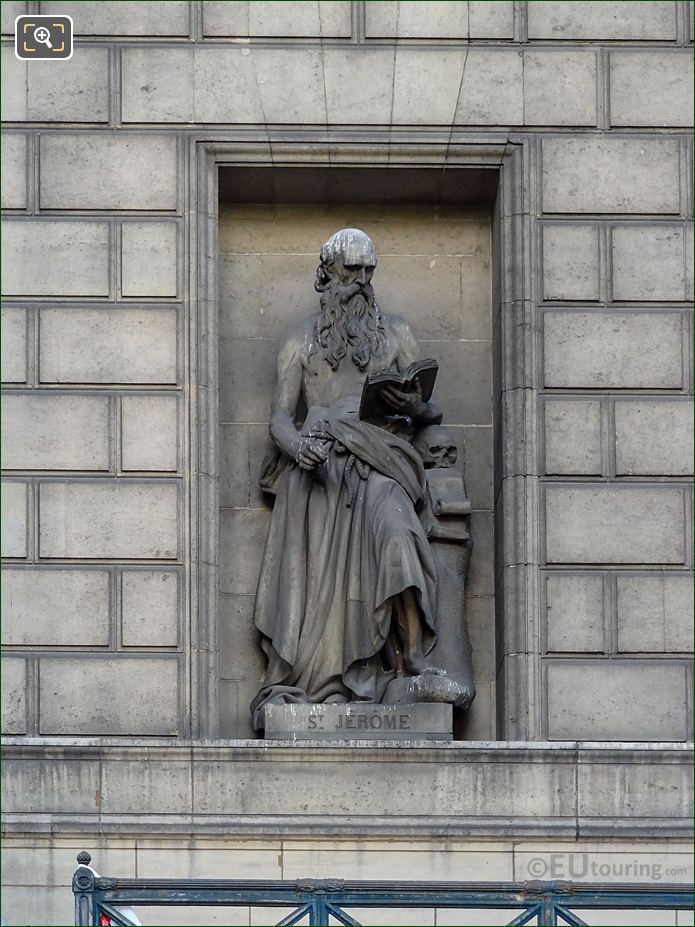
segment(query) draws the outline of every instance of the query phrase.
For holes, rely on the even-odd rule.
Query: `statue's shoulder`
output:
[[[278,342],[279,350],[285,350],[299,349],[300,353],[308,350],[315,330],[316,314],[292,323],[286,327]]]
[[[410,340],[415,337],[412,327],[408,321],[399,315],[382,313],[382,318],[385,330],[389,336],[399,340]]]

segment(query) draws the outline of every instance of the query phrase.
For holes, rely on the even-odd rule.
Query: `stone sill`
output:
[[[687,838],[692,831],[691,788],[692,751],[683,743],[501,742],[362,741],[358,742],[236,740],[208,742],[112,738],[16,738],[4,739],[2,768],[5,792],[3,823],[6,832],[152,833],[249,836],[359,835],[389,837],[394,835],[497,837],[619,838],[634,837]]]

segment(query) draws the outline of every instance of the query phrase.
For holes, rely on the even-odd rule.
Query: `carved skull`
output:
[[[452,434],[448,429],[440,425],[432,425],[426,427],[417,433],[413,443],[422,459],[425,469],[438,468],[450,468],[455,466],[458,454],[457,448]]]

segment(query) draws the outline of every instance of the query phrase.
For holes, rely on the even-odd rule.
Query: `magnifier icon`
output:
[[[54,49],[50,40],[50,31],[46,27],[40,26],[35,29],[34,34],[34,39],[35,41],[46,45],[49,49]]]

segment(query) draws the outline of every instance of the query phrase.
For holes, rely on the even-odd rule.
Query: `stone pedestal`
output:
[[[431,703],[389,705],[370,703],[326,704],[297,703],[284,705],[267,705],[265,709],[265,738],[273,740],[330,740],[351,741],[374,740],[411,740],[452,741],[452,705],[441,703]]]

